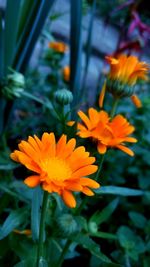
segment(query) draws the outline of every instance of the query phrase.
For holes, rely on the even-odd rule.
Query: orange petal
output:
[[[102,108],[103,106],[104,99],[106,90],[106,81],[105,79],[101,92],[100,91],[99,102],[99,107]]]
[[[102,144],[99,142],[97,146],[98,152],[101,154],[105,154],[107,150],[107,146],[103,144]]]
[[[116,147],[118,148],[124,152],[131,156],[134,156],[134,152],[130,149],[122,145],[117,145]]]
[[[48,191],[50,193],[52,193],[52,187],[50,182],[49,184],[45,182],[41,184],[43,185],[42,186],[43,190]]]
[[[95,165],[90,165],[88,166],[82,167],[73,173],[72,178],[73,180],[75,178],[84,176],[92,174],[97,171],[98,167]]]
[[[64,190],[62,194],[62,198],[64,202],[67,206],[71,208],[75,208],[76,206],[76,201],[73,195],[70,191]]]
[[[88,117],[81,111],[79,111],[78,114],[81,119],[88,128],[91,128],[91,123]]]
[[[14,152],[10,154],[10,158],[15,161],[18,162],[19,162],[19,160],[17,154],[18,153],[14,153],[18,150],[15,150]]]
[[[99,183],[94,180],[93,180],[89,178],[84,177],[86,178],[81,178],[80,180],[80,184],[84,186],[86,186],[96,189],[100,187]]]
[[[139,98],[138,98],[135,94],[131,96],[131,99],[133,103],[137,108],[141,108],[142,106],[142,104]]]
[[[64,187],[68,190],[79,192],[82,191],[82,185],[78,183],[74,183],[68,182],[68,183],[69,184]]]
[[[125,136],[124,141],[134,143],[138,142],[137,141],[137,139],[133,137],[126,137]]]
[[[62,135],[58,142],[56,146],[56,155],[61,157],[62,154],[65,148],[67,139],[66,135]]]
[[[75,124],[75,121],[69,121],[68,120],[67,125],[71,127],[72,126]]]
[[[24,182],[27,186],[33,188],[39,185],[40,183],[40,176],[32,175],[34,176],[30,176],[25,179]]]
[[[84,187],[82,190],[83,193],[89,196],[93,196],[94,194],[94,192],[87,187]]]
[[[64,150],[62,154],[62,157],[63,159],[66,158],[71,154],[72,154],[73,150],[74,151],[76,144],[76,140],[77,139],[73,138],[71,139],[70,139],[66,145]]]

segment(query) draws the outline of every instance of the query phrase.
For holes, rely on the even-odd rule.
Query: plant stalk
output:
[[[119,98],[115,98],[113,104],[110,114],[111,119],[114,117],[115,113],[119,100]]]
[[[39,267],[39,263],[41,258],[43,257],[44,249],[44,237],[45,225],[46,211],[48,199],[49,193],[46,191],[44,191],[43,200],[42,206],[41,217],[40,222],[39,237],[38,245],[37,258],[37,267]]]

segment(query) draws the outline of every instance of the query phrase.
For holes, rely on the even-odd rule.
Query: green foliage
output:
[[[85,145],[91,156],[95,156],[99,165],[99,155],[90,139],[82,141],[76,134],[76,125],[70,127],[66,125],[70,118],[76,118],[76,109],[81,103],[85,109],[90,99],[81,99],[84,94],[83,89],[87,90],[85,86],[88,73],[88,66],[93,52],[92,41],[92,33],[95,15],[99,13],[106,18],[109,17],[109,21],[117,23],[121,21],[123,27],[128,27],[124,22],[130,18],[129,8],[123,9],[119,12],[109,14],[112,7],[116,9],[120,3],[119,1],[76,1],[71,0],[71,11],[54,13],[52,8],[54,1],[33,1],[25,0],[12,2],[8,0],[4,18],[0,15],[0,87],[1,93],[7,85],[7,81],[12,82],[10,70],[6,78],[5,74],[10,66],[19,71],[25,72],[25,85],[14,105],[1,96],[0,103],[0,132],[1,136],[0,151],[0,194],[1,198],[0,205],[0,266],[10,266],[10,259],[12,267],[37,267],[37,253],[43,190],[39,187],[33,189],[26,186],[23,181],[31,172],[10,159],[10,151],[17,149],[17,145],[22,140],[26,140],[28,136],[36,134],[40,137],[43,132],[55,132],[56,140],[63,134],[67,134],[67,139],[76,138],[78,145]],[[115,267],[120,266],[149,267],[150,259],[150,222],[148,215],[150,196],[150,163],[149,159],[150,131],[148,124],[150,120],[150,98],[148,94],[149,86],[142,84],[135,89],[139,90],[143,105],[141,109],[134,108],[129,99],[122,99],[119,104],[116,113],[121,113],[131,121],[136,130],[134,134],[139,141],[133,148],[135,156],[131,158],[118,150],[110,149],[106,156],[100,173],[94,179],[98,177],[101,187],[95,190],[95,196],[88,197],[76,192],[77,205],[76,209],[69,209],[65,206],[57,193],[50,194],[47,205],[43,250],[43,254],[38,263],[38,267],[60,267],[65,259],[66,264],[73,265],[78,259],[84,267]],[[71,30],[70,41],[70,62],[71,72],[70,83],[64,80],[62,68],[66,62],[66,53],[60,53],[48,47],[48,42],[55,41],[57,34],[50,32],[51,21],[55,21],[70,12],[71,17],[70,26]],[[82,18],[90,11],[90,18],[85,49],[86,57],[83,75],[85,79],[81,84],[82,72],[81,64],[82,56]],[[38,44],[40,49],[36,67],[30,69],[28,63],[39,36]],[[106,110],[110,111],[112,104],[112,99],[107,94],[105,102]],[[41,32],[46,18],[50,10],[52,11],[42,33]],[[10,95],[16,96],[13,91],[9,91]],[[26,230],[31,230],[31,234],[26,234]],[[11,117],[10,112],[13,105],[13,112]],[[13,82],[19,86],[16,82],[13,75]],[[99,75],[104,79],[102,71]],[[64,36],[58,36],[59,38],[63,40]]]

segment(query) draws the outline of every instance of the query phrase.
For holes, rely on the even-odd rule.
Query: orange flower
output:
[[[22,230],[14,229],[13,232],[19,234],[29,236],[33,235],[32,234],[31,230],[29,229]]]
[[[63,69],[63,77],[66,82],[68,82],[70,79],[70,67],[69,66],[65,66]]]
[[[127,56],[123,54],[122,54],[115,58],[110,56],[105,57],[110,65],[110,72],[109,72],[107,81],[104,84],[99,97],[99,106],[103,108],[103,102],[105,94],[105,91],[109,91],[115,98],[130,97],[134,94],[134,87],[133,87],[136,83],[138,79],[147,80],[147,75],[148,71],[150,68],[149,64],[147,64],[144,62],[140,62],[136,56]],[[137,107],[141,107],[138,103]],[[136,104],[134,101],[132,103]]]
[[[107,149],[107,148],[111,147],[113,148],[117,148],[132,156],[134,155],[133,151],[126,147],[124,143],[127,142],[134,142],[138,141],[134,138],[128,136],[134,131],[134,127],[131,125],[129,123],[122,115],[118,115],[114,117],[111,122],[109,115],[104,111],[99,111],[99,112],[93,108],[88,109],[88,116],[87,116],[81,111],[78,112],[79,117],[81,118],[84,124],[84,125],[78,123],[77,128],[79,130],[78,135],[83,138],[87,138],[90,137],[94,139],[97,143],[97,148],[100,154],[102,154],[106,153]]]
[[[37,186],[41,183],[42,188],[50,193],[54,192],[59,194],[62,198],[67,206],[73,208],[76,206],[76,201],[72,193],[72,191],[82,192],[90,197],[94,194],[90,187],[95,189],[100,186],[97,182],[85,176],[95,173],[97,170],[97,165],[91,165],[95,162],[95,158],[89,156],[89,152],[86,152],[84,147],[82,146],[75,148],[76,144],[76,140],[73,138],[68,141],[66,135],[62,135],[58,142],[56,144],[54,133],[44,133],[42,136],[41,141],[35,134],[34,137],[29,136],[28,141],[22,141],[19,145],[19,150],[15,150],[11,155],[11,158],[15,161],[19,162],[24,165],[35,173],[24,180],[24,183],[28,186],[32,188]]]
[[[137,79],[140,79],[147,80],[147,76],[146,75],[149,69],[149,65],[144,62],[140,62],[136,56],[127,56],[123,54],[122,54],[117,58],[115,58],[108,56],[106,58],[109,64],[110,64],[110,68],[109,79],[116,80],[118,80],[124,84],[129,84],[127,85],[133,86],[137,81]]]
[[[57,52],[61,53],[65,53],[68,49],[68,47],[65,43],[61,42],[49,42],[48,47],[49,45],[49,49],[50,48]]]

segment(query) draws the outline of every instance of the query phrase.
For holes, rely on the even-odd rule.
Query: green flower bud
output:
[[[108,79],[107,81],[106,88],[107,86],[107,91],[111,93],[114,97],[119,98],[126,97],[130,97],[134,92],[134,86],[126,84],[118,80],[116,80]]]
[[[54,97],[55,95],[55,99],[59,104],[64,105],[70,104],[73,100],[73,97],[72,92],[64,88],[65,89],[61,89],[55,92]]]
[[[94,222],[89,222],[88,227],[90,232],[94,234],[95,233],[98,231],[98,227],[96,223]]]
[[[69,235],[75,233],[77,230],[78,232],[78,227],[77,223],[74,218],[71,214],[64,214],[58,218],[58,224],[59,228],[61,231],[62,232],[67,235]]]
[[[25,84],[25,79],[23,74],[22,76],[22,74],[18,72],[13,72],[15,73],[10,74],[7,76],[7,80],[8,84],[9,84],[16,87],[24,88]]]

